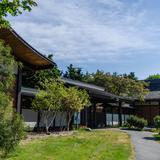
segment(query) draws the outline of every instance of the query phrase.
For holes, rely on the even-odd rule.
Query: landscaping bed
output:
[[[77,160],[113,160],[132,160],[133,158],[133,150],[131,145],[130,138],[127,134],[120,131],[104,130],[99,130],[97,131],[83,131],[75,132],[71,134],[62,135],[58,136],[49,136],[42,138],[32,139],[34,140],[27,142],[29,143],[21,143],[21,144],[14,153],[10,154],[7,160]]]

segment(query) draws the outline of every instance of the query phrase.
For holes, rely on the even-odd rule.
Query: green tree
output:
[[[37,71],[25,68],[23,70],[23,86],[25,86],[35,88],[40,88],[42,82],[45,82],[46,78],[47,79],[52,81],[53,80],[59,79],[61,75],[61,71],[58,68],[56,64],[51,68],[43,70],[37,70]],[[51,54],[47,56],[49,57],[47,58],[51,58],[49,59],[53,60],[53,55]]]
[[[10,51],[11,53],[11,48],[9,46],[5,46],[3,41],[0,41],[0,91],[3,91],[8,93],[8,90],[9,92],[10,88],[12,88],[14,83],[13,82],[15,77],[14,74],[17,67],[17,62],[13,59],[15,58],[11,55]]]
[[[63,96],[62,107],[63,105],[63,111],[67,113],[67,129],[69,132],[70,126],[70,124],[73,117],[74,113],[79,113],[86,105],[86,107],[90,105],[89,97],[88,93],[84,90],[78,90],[77,88],[73,87],[68,87],[70,88],[66,88],[66,92]]]
[[[40,112],[43,117],[44,122],[47,134],[49,133],[49,129],[53,122],[56,117],[57,114],[60,110],[62,99],[62,97],[64,93],[64,87],[60,82],[52,81],[46,81],[41,85],[43,86],[43,90],[40,90],[37,94],[35,98],[32,103],[33,109],[36,111]]]
[[[0,28],[3,27],[7,27],[9,26],[9,22],[4,18],[7,17],[9,15],[13,16],[17,16],[21,14],[22,14],[23,9],[25,11],[31,11],[31,7],[35,6],[38,4],[33,0],[1,0],[0,3]]]
[[[88,79],[87,82],[95,84],[100,86],[105,87],[106,91],[110,92],[116,95],[130,98],[134,98],[138,99],[143,100],[145,95],[148,93],[148,89],[146,89],[147,85],[148,84],[142,81],[135,80],[132,78],[127,77],[129,76],[124,75],[120,75],[116,73],[110,74],[112,73],[106,73],[103,71],[97,70],[97,72],[92,74]]]
[[[15,148],[21,139],[23,134],[23,122],[19,115],[14,112],[13,107],[13,102],[12,98],[10,94],[12,90],[14,84],[15,76],[14,78],[15,71],[18,65],[18,64],[14,59],[14,57],[10,54],[11,50],[9,46],[6,46],[5,47],[4,42],[0,41],[0,150],[4,153],[5,157],[9,152]]]
[[[82,69],[80,68],[74,67],[73,64],[71,64],[67,67],[67,71],[64,73],[63,77],[75,80],[81,80],[79,81],[83,80],[84,76],[82,72]]]
[[[151,75],[146,78],[146,80],[147,80],[160,79],[160,74],[153,74],[155,75]]]

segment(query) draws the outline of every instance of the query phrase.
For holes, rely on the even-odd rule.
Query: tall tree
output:
[[[59,82],[53,81],[47,81],[47,80],[41,85],[43,86],[43,90],[39,90],[39,91],[36,96],[32,103],[33,104],[33,108],[35,111],[39,111],[43,117],[47,135],[49,132],[49,128],[52,124],[54,120],[56,117],[58,111],[60,111],[61,104],[63,95],[64,95],[64,86]]]
[[[70,124],[73,117],[74,113],[79,113],[86,105],[86,107],[90,105],[89,97],[88,93],[84,90],[78,90],[78,89],[74,87],[70,87],[65,89],[66,90],[66,94],[63,95],[62,104],[63,111],[67,113],[67,118],[66,116],[67,124],[67,128],[68,132],[70,128]]]
[[[83,80],[84,76],[82,72],[82,69],[80,68],[74,67],[73,64],[71,64],[67,67],[67,71],[64,73],[63,77],[68,78],[75,80]]]
[[[130,98],[137,98],[141,100],[143,100],[145,95],[148,93],[148,89],[146,89],[147,85],[148,84],[142,81],[135,80],[129,76],[129,77],[125,75],[120,75],[116,73],[110,74],[112,73],[106,73],[103,71],[97,70],[97,72],[92,74],[88,79],[87,82],[95,84],[100,86],[105,87],[106,91],[110,92],[117,95]]]
[[[25,68],[23,70],[23,86],[38,88],[40,87],[41,83],[41,82],[45,82],[46,79],[54,80],[59,78],[61,76],[61,72],[58,68],[56,64],[51,68],[43,70],[37,70],[37,71]],[[49,59],[53,60],[53,55],[51,54],[49,55],[48,56]]]
[[[7,17],[9,15],[13,16],[17,16],[23,13],[21,12],[24,11],[31,11],[31,7],[35,6],[38,4],[34,1],[36,0],[1,0],[0,3],[0,28],[3,27],[7,27],[9,26],[9,22],[4,18]]]
[[[15,71],[18,65],[14,58],[11,54],[10,52],[11,50],[9,47],[4,45],[4,42],[0,41],[0,138],[0,152],[2,151],[4,154],[5,155],[17,146],[18,142],[21,140],[23,132],[23,122],[19,115],[14,112],[13,107],[13,102],[12,98],[10,94],[13,88],[14,82],[15,76],[14,78]]]
[[[154,75],[150,75],[145,79],[147,80],[160,79],[160,74],[152,74]]]

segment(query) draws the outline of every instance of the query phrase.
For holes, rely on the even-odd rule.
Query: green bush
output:
[[[141,130],[147,125],[147,121],[145,119],[137,117],[138,116],[130,116],[127,120],[127,121],[129,128],[134,128],[140,130]]]
[[[154,122],[155,126],[159,132],[160,135],[160,116],[156,116],[155,118],[154,116]]]
[[[24,130],[23,132],[24,128],[23,121],[21,117],[21,116],[16,113],[12,113],[9,118],[5,119],[2,116],[0,119],[0,149],[3,154],[4,157],[8,155],[7,154],[11,151],[14,150],[17,145],[18,145],[20,141],[24,136]]]

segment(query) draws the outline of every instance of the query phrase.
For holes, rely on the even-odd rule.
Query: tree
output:
[[[12,98],[10,94],[13,87],[14,82],[15,78],[14,75],[16,67],[17,69],[18,64],[14,59],[14,58],[11,54],[11,49],[7,46],[4,45],[4,42],[0,41],[0,150],[4,153],[5,157],[10,151],[14,149],[22,138],[23,132],[23,122],[20,116],[14,112],[13,107],[13,102]]]
[[[134,80],[138,80],[138,79],[135,74],[134,72],[129,72],[131,73],[127,74],[126,73],[122,75],[124,78],[128,78]]]
[[[130,98],[134,98],[138,99],[143,100],[145,95],[148,93],[148,89],[146,89],[147,85],[148,84],[142,81],[134,80],[133,78],[129,78],[130,76],[129,77],[125,75],[120,75],[116,73],[110,74],[112,73],[106,73],[103,71],[97,70],[97,72],[92,74],[88,79],[87,82],[95,84],[100,86],[105,87],[105,90],[112,93],[116,95]]]
[[[70,125],[72,118],[74,114],[75,113],[79,113],[85,106],[89,106],[90,104],[89,97],[88,93],[84,90],[78,90],[77,88],[73,87],[68,87],[70,88],[66,88],[66,92],[63,96],[62,103],[63,111],[67,113],[67,131],[69,131],[70,127]]]
[[[31,11],[31,7],[35,6],[38,4],[33,0],[11,0],[13,1],[9,0],[1,0],[0,5],[0,28],[3,27],[7,27],[9,26],[9,22],[5,19],[3,19],[9,15],[13,16],[17,16],[21,14],[22,14],[23,9],[25,11]]]
[[[25,68],[23,70],[23,86],[38,88],[40,88],[42,82],[45,82],[46,79],[54,80],[59,79],[60,75],[61,77],[61,72],[58,68],[56,64],[51,68],[43,70],[38,70],[36,71]],[[52,60],[53,55],[51,54],[47,56],[49,57],[47,58],[50,58]]]
[[[77,68],[72,65],[74,64],[70,64],[67,68],[67,70],[63,76],[63,77],[68,78],[75,80],[81,80],[79,81],[83,80],[84,74],[83,76],[82,69],[81,68]]]
[[[12,56],[10,52],[11,52],[11,48],[9,46],[5,46],[3,41],[0,41],[0,91],[7,92],[8,92],[10,88],[12,88],[14,83],[13,83],[15,76],[14,77],[15,69],[16,69],[18,65],[16,61],[15,61],[13,56]]]
[[[64,93],[64,86],[59,82],[53,81],[47,82],[49,81],[45,81],[42,85],[43,86],[43,90],[40,90],[37,94],[35,98],[32,103],[33,107],[34,110],[40,112],[43,117],[46,130],[47,135],[49,133],[49,129],[53,122],[56,116],[58,111],[60,110],[62,99],[62,97]]]
[[[151,75],[146,78],[146,80],[149,80],[160,79],[160,74],[153,74],[155,75]]]

